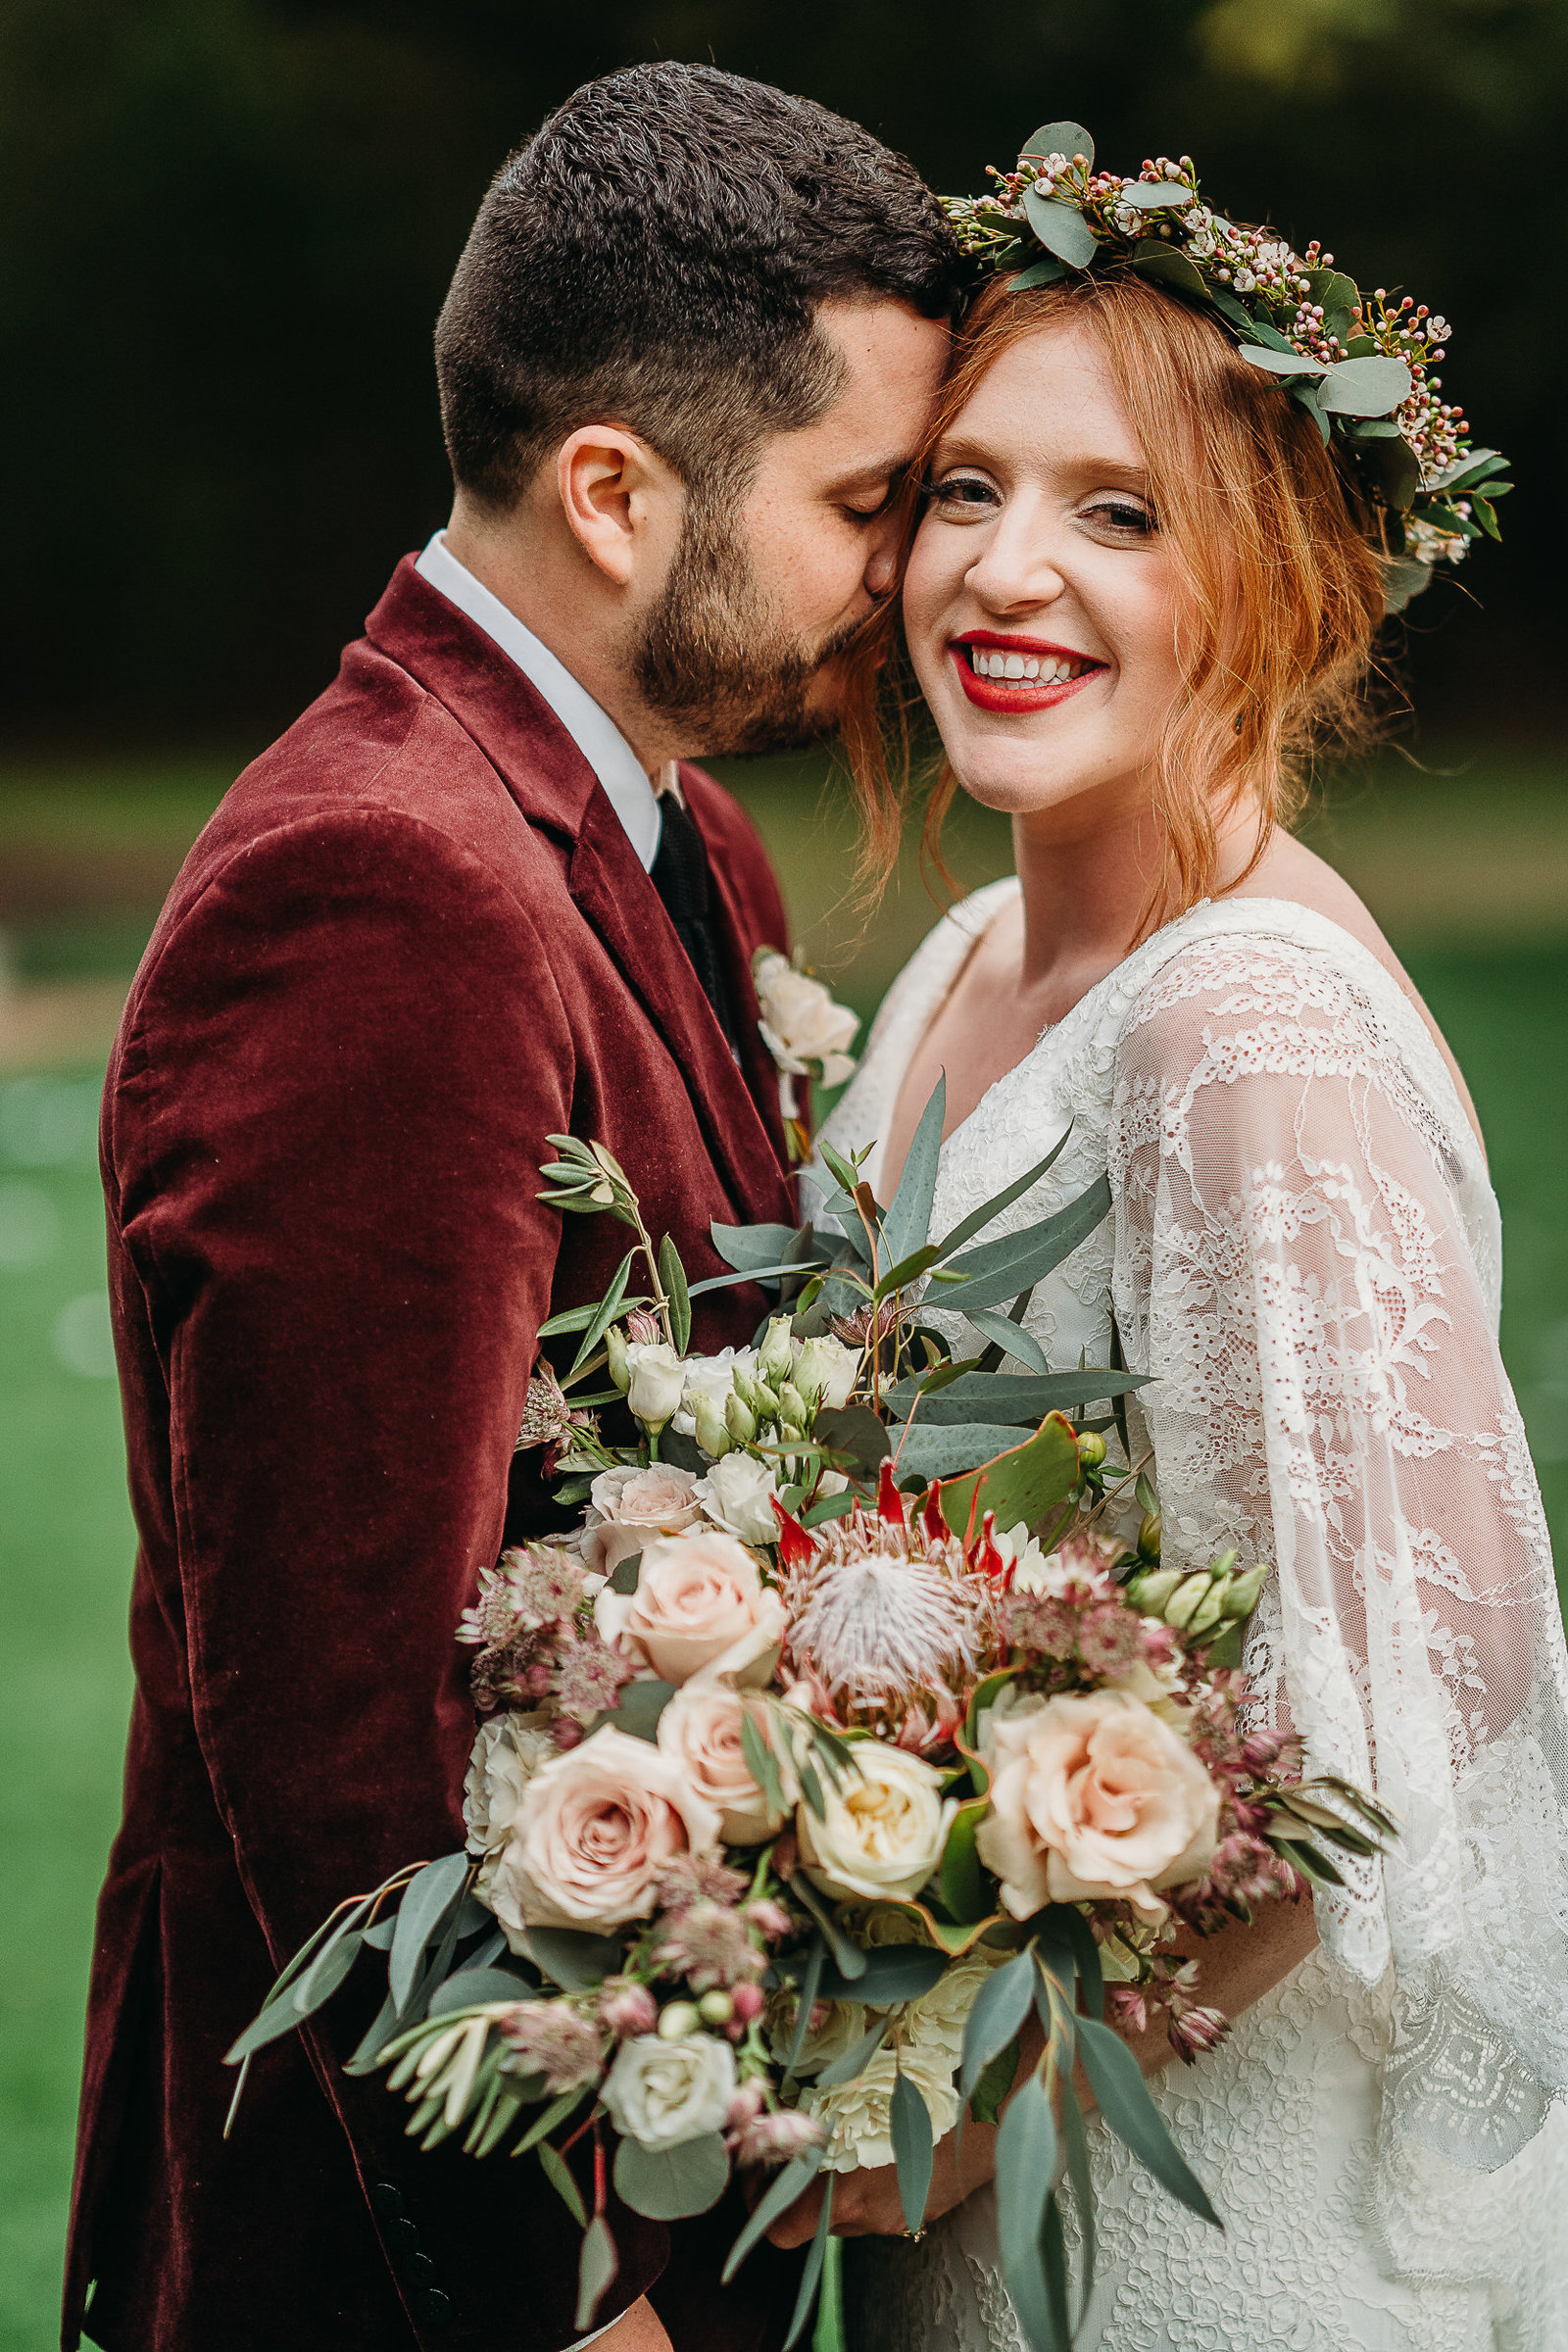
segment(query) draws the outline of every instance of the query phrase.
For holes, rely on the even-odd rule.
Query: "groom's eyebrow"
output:
[[[889,483],[907,470],[913,463],[912,452],[901,451],[857,467],[852,471],[835,478],[829,489],[829,496],[841,496],[858,491],[869,490]]]

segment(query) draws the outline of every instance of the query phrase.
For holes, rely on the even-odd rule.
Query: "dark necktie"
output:
[[[695,821],[674,793],[666,790],[660,802],[662,822],[660,847],[650,874],[704,992],[733,1051],[738,1043],[733,1007],[718,928],[713,917],[711,881],[705,846]]]

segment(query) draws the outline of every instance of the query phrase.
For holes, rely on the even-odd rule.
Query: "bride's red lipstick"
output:
[[[1102,672],[1106,665],[1072,648],[1015,633],[1004,634],[981,629],[970,631],[950,642],[949,650],[966,697],[977,707],[993,711],[1023,712],[1054,708]],[[970,648],[1039,662],[1043,669],[1069,662],[1083,665],[1078,675],[1005,680],[976,673]]]

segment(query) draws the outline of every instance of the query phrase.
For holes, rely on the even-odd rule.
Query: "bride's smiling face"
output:
[[[1109,367],[1092,328],[1064,318],[1013,343],[991,367],[933,452],[928,502],[911,550],[903,595],[906,633],[913,664],[961,786],[981,804],[1013,814],[1048,808],[1109,785],[1139,795],[1152,777],[1161,732],[1183,685],[1177,641],[1180,593],[1175,564],[1150,499],[1142,450],[1120,405]]]

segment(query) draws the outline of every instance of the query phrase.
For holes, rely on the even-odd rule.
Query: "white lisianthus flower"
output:
[[[464,1804],[467,1852],[482,1859],[474,1891],[485,1902],[497,1863],[510,1836],[524,1789],[536,1769],[560,1753],[552,1738],[535,1713],[508,1712],[489,1717],[477,1730],[465,1786]]]
[[[993,1544],[1004,1560],[1012,1566],[1011,1590],[1034,1596],[1042,1596],[1048,1590],[1048,1556],[1030,1531],[1026,1522],[1020,1521],[1007,1531],[993,1533]]]
[[[626,1350],[628,1378],[627,1400],[633,1413],[650,1428],[662,1428],[679,1408],[684,1391],[685,1365],[672,1348],[664,1341],[629,1342]]]
[[[860,1023],[851,1008],[835,1003],[827,986],[796,968],[789,958],[772,949],[761,949],[754,956],[753,974],[761,1015],[759,1026],[780,1071],[792,1076],[819,1075],[823,1085],[836,1086],[852,1075],[856,1063],[849,1051]]]
[[[707,1517],[718,1527],[751,1544],[770,1544],[778,1542],[779,1524],[771,1506],[771,1498],[778,1493],[774,1466],[738,1450],[716,1461],[693,1491]]]
[[[803,1860],[812,1884],[835,1898],[910,1899],[936,1871],[957,1800],[943,1798],[941,1774],[918,1757],[876,1740],[854,1742],[855,1771],[846,1775],[841,1787],[823,1786],[824,1813],[819,1820],[804,1802],[797,1808],[796,1825]]]
[[[714,1355],[686,1357],[684,1364],[685,1377],[681,1405],[674,1415],[672,1425],[676,1433],[689,1438],[696,1435],[695,1409],[699,1396],[707,1396],[721,1417],[733,1385],[733,1374],[738,1369],[749,1375],[756,1374],[757,1354],[756,1348],[727,1347]]]
[[[794,1382],[803,1396],[816,1396],[823,1405],[836,1410],[847,1405],[859,1373],[862,1351],[830,1335],[796,1342]]]
[[[622,2043],[600,2093],[618,2133],[648,2147],[663,2149],[721,2131],[735,2087],[734,2052],[728,2043],[699,2033],[672,2041],[654,2034],[638,2035]]]

